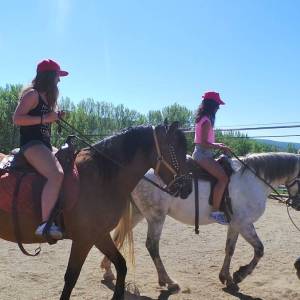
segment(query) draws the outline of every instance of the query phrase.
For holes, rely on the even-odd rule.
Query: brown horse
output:
[[[80,181],[80,192],[79,199],[71,211],[64,212],[65,238],[72,239],[72,246],[67,269],[65,275],[65,283],[60,299],[69,299],[78,278],[84,262],[91,248],[95,246],[114,263],[117,273],[117,279],[113,299],[124,299],[125,278],[127,269],[125,260],[116,247],[109,234],[117,225],[121,217],[128,212],[128,201],[131,192],[149,168],[155,168],[160,177],[167,185],[171,183],[170,189],[185,199],[191,191],[191,183],[185,177],[186,171],[186,140],[183,132],[178,129],[177,121],[169,127],[161,125],[155,127],[147,126],[141,126],[130,128],[123,132],[105,139],[94,145],[94,147],[82,149],[77,156],[75,162],[78,169]],[[37,226],[37,220],[25,218],[20,210],[19,215],[19,221],[22,232],[22,243],[38,243],[46,241],[35,236],[34,231]],[[0,209],[0,238],[16,243],[12,219],[12,215]],[[175,176],[184,180],[181,184],[173,184]]]

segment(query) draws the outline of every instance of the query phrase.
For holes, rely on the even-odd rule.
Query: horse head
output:
[[[188,173],[188,169],[186,164],[187,142],[184,133],[179,128],[179,122],[174,122],[169,126],[165,124],[154,127],[154,140],[157,154],[155,170],[155,173],[161,177],[163,181],[167,184],[167,188],[170,194],[174,196],[179,196],[184,199],[188,197],[192,190],[192,182],[191,177]]]
[[[286,187],[288,192],[289,197],[288,200],[288,204],[298,211],[300,210],[300,174],[298,170],[298,175],[295,177],[290,181],[286,183]]]

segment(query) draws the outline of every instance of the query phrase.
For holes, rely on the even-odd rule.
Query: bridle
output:
[[[160,177],[159,175],[159,171],[161,167],[161,165],[163,165],[172,173],[173,177],[173,179],[163,190],[171,194],[173,194],[177,193],[179,188],[180,188],[184,185],[186,180],[191,180],[191,176],[190,174],[180,175],[180,169],[179,165],[174,148],[174,146],[170,144],[168,144],[168,149],[171,159],[171,164],[168,163],[163,156],[160,149],[157,136],[156,131],[154,126],[152,126],[153,132],[153,136],[157,154],[156,165],[154,169],[154,173],[158,176]],[[174,192],[172,192],[172,191],[174,187]]]
[[[300,210],[300,199],[298,195],[299,195],[300,189],[300,179],[297,175],[290,183],[288,183],[285,185],[287,189],[288,193],[289,196],[287,200],[286,200],[288,205],[292,207],[296,210]],[[291,195],[290,190],[296,183],[297,185],[297,193],[293,196]]]

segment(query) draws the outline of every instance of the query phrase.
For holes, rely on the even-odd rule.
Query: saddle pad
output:
[[[40,214],[41,205],[40,201],[41,193],[45,180],[43,177],[35,173],[26,173],[21,182],[18,195],[18,210],[19,214],[33,215]],[[8,172],[0,174],[0,209],[10,213],[12,210],[12,202],[17,180],[23,174],[20,172]],[[62,188],[63,190],[63,209],[69,211],[75,204],[78,199],[79,193],[79,175],[76,166],[74,166],[73,170],[67,174],[65,176]]]

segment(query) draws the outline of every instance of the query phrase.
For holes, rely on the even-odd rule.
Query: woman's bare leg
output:
[[[47,221],[56,203],[58,197],[64,174],[61,166],[57,159],[47,147],[41,144],[37,144],[39,145],[34,145],[24,151],[24,155],[28,162],[43,176],[47,179],[46,183],[43,189],[41,198],[42,204],[42,220]]]
[[[228,178],[224,170],[223,169],[214,159],[210,158],[207,158],[197,161],[200,166],[217,179],[217,182],[214,188],[213,193],[213,209],[215,210],[219,210],[223,195],[224,192],[228,182]]]

